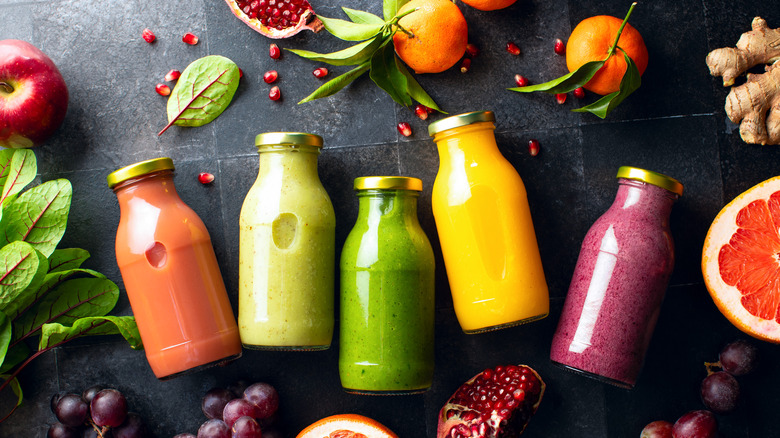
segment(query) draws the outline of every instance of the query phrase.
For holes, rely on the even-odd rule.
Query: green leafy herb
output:
[[[618,31],[614,42],[604,60],[598,61],[592,61],[584,64],[574,71],[553,80],[540,84],[523,87],[510,88],[509,90],[523,93],[541,91],[550,94],[566,93],[583,86],[605,65],[606,61],[618,51],[622,53],[627,65],[627,69],[621,81],[619,90],[603,97],[589,105],[573,110],[575,112],[589,112],[603,119],[629,95],[641,86],[640,74],[636,65],[623,49],[618,46],[618,42],[632,12],[637,3],[633,2]]]
[[[22,402],[22,390],[16,377],[22,369],[34,359],[45,352],[75,338],[88,335],[121,334],[133,348],[142,348],[134,318],[130,316],[115,317],[106,315],[115,307],[119,293],[117,285],[102,274],[92,270],[81,268],[82,263],[90,257],[88,251],[77,248],[55,249],[65,232],[72,196],[71,182],[64,179],[48,181],[21,192],[35,177],[37,166],[34,153],[28,149],[0,150],[0,192],[2,196],[0,230],[0,305],[0,391],[10,386],[18,399],[16,406],[0,422],[8,418]],[[32,349],[28,342],[39,333],[41,337]]]
[[[319,16],[327,30],[338,38],[348,41],[361,41],[345,49],[325,54],[302,50],[288,50],[304,58],[333,65],[357,65],[359,66],[326,83],[298,103],[303,103],[333,95],[367,71],[371,80],[391,96],[395,102],[408,107],[415,101],[441,112],[444,112],[424,90],[396,55],[392,43],[393,34],[401,29],[397,22],[404,16],[415,12],[415,9],[398,15],[398,10],[409,0],[384,0],[383,7],[384,19],[371,13],[347,8],[341,8],[351,21]]]
[[[168,100],[167,111],[169,123],[157,134],[160,135],[173,125],[192,127],[202,126],[212,121],[222,113],[230,103],[238,86],[240,74],[238,66],[228,58],[216,55],[211,55],[199,59],[190,64],[182,73]]]

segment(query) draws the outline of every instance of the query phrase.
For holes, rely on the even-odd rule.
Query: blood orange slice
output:
[[[321,419],[308,426],[298,434],[296,438],[398,438],[398,436],[385,426],[371,418],[356,414],[338,414]]]
[[[706,286],[718,308],[731,323],[749,335],[769,342],[780,343],[780,176],[765,181],[742,193],[722,209],[713,222],[706,236],[702,258],[702,270]]]

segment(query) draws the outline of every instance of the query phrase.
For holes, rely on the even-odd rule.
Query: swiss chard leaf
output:
[[[53,272],[79,268],[83,262],[87,260],[90,256],[89,252],[80,248],[68,248],[64,249],[57,249],[48,257],[49,263],[49,272]]]
[[[619,90],[603,97],[591,104],[574,110],[576,112],[589,112],[603,119],[618,105],[629,95],[641,86],[641,76],[636,65],[630,57],[621,49],[627,65],[627,69],[621,81]]]
[[[106,277],[102,274],[93,270],[76,268],[67,270],[51,271],[43,277],[43,280],[37,288],[28,287],[21,295],[7,305],[3,310],[12,320],[16,320],[19,316],[54,290],[62,283],[72,277],[80,274],[93,276],[93,277],[105,279]]]
[[[508,90],[526,93],[529,92],[540,91],[552,94],[567,93],[586,84],[604,65],[606,61],[591,61],[583,65],[574,71],[555,79],[544,83],[522,87],[509,88]]]
[[[17,241],[25,241],[29,243],[36,249],[48,257],[55,249],[65,232],[72,195],[72,187],[68,179],[58,179],[43,183],[24,192],[6,207],[6,211],[0,223],[0,244],[5,244]]]
[[[386,21],[393,19],[397,14],[399,9],[404,5],[410,1],[408,0],[383,0],[383,14]]]
[[[17,401],[15,406],[11,412],[17,408],[22,404],[23,398],[23,392],[18,380],[15,376],[9,375],[0,375],[0,376],[4,381],[8,381],[14,393],[17,397]]]
[[[12,327],[11,320],[2,312],[0,312],[0,365],[2,365],[5,359],[12,336]]]
[[[133,316],[100,316],[82,318],[75,321],[72,326],[67,326],[57,323],[51,323],[43,325],[38,350],[44,350],[53,348],[78,337],[88,335],[104,335],[121,334],[128,342],[132,349],[142,349],[143,345]]]
[[[230,103],[238,86],[240,73],[237,65],[229,59],[218,55],[209,55],[193,62],[182,73],[176,85],[169,98],[167,106],[168,124],[160,131],[160,135],[173,125],[192,127],[202,126],[216,119],[227,107]]]
[[[419,84],[400,60],[396,56],[396,68],[406,77],[407,85],[407,91],[411,98],[423,105],[443,113],[447,114],[446,112],[439,108],[435,102]]]
[[[6,374],[17,365],[21,363],[27,359],[31,352],[26,343],[18,343],[9,347],[5,355],[4,359],[0,365],[0,374]]]
[[[48,262],[45,256],[24,241],[17,241],[0,248],[0,271],[2,275],[0,279],[0,309],[8,314],[15,314],[14,309],[22,295],[31,293],[41,284],[48,270]]]
[[[342,9],[345,13],[352,21],[356,23],[380,25],[384,25],[385,21],[381,18],[376,15],[363,11],[352,9],[346,7],[342,7]]]
[[[23,313],[14,323],[14,339],[22,339],[36,333],[44,324],[55,322],[69,325],[80,318],[106,315],[116,304],[119,294],[118,286],[110,280],[98,278],[80,278],[65,281],[28,311]]]
[[[407,82],[406,78],[397,67],[395,60],[395,54],[392,44],[387,44],[377,51],[371,59],[370,77],[378,86],[384,90],[398,103],[404,106],[411,106],[411,99],[407,91]]]
[[[378,47],[382,44],[382,36],[377,36],[373,38],[362,42],[355,45],[339,51],[325,54],[303,50],[291,49],[286,49],[304,58],[320,62],[324,62],[333,65],[356,65],[361,64],[369,60]]]
[[[371,65],[367,62],[327,82],[298,103],[303,103],[335,94],[368,70]]]
[[[362,41],[370,38],[380,33],[384,26],[384,22],[371,24],[347,21],[339,19],[329,18],[318,15],[318,17],[322,22],[326,30],[338,38],[347,41]]]
[[[6,150],[0,151],[0,178],[0,185],[2,185],[2,192],[0,195],[0,204],[2,204],[8,199],[19,192],[36,177],[37,169],[37,163],[33,151],[27,149],[17,150]]]

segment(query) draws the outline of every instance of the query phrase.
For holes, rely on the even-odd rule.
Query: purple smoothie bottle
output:
[[[669,217],[673,203],[682,195],[683,185],[675,179],[655,172],[627,166],[619,168],[617,175],[619,186],[614,203],[590,228],[584,239],[560,320],[552,344],[550,359],[562,367],[611,384],[631,389],[636,381],[657,320],[674,263],[674,248],[669,225]]]

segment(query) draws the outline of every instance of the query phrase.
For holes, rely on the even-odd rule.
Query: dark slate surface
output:
[[[420,396],[368,397],[342,393],[337,374],[337,337],[331,350],[310,353],[248,352],[233,364],[164,382],[156,381],[140,351],[130,350],[121,338],[84,339],[40,356],[20,375],[26,402],[0,429],[1,437],[43,437],[54,418],[48,407],[54,391],[79,391],[96,383],[119,388],[160,437],[195,431],[204,420],[199,399],[209,388],[241,379],[274,383],[282,395],[281,424],[290,438],[312,421],[333,413],[356,412],[379,419],[405,438],[435,437],[437,411],[459,384],[485,368],[505,363],[526,363],[539,371],[548,384],[544,401],[524,437],[636,437],[645,424],[658,418],[673,421],[688,410],[703,408],[697,392],[706,361],[713,361],[723,343],[745,336],[723,318],[707,295],[699,268],[701,247],[707,227],[724,203],[751,186],[778,173],[778,149],[744,144],[722,110],[727,89],[708,74],[703,58],[710,49],[733,45],[757,14],[780,27],[780,2],[752,0],[662,0],[640,4],[631,18],[649,47],[650,61],[640,89],[605,120],[568,111],[582,103],[572,98],[559,106],[551,96],[509,93],[516,72],[538,83],[565,73],[565,61],[552,51],[554,38],[565,38],[582,18],[603,13],[623,17],[629,2],[601,1],[520,1],[503,12],[481,12],[459,4],[469,24],[470,38],[482,51],[466,76],[454,69],[441,74],[418,76],[420,82],[450,114],[485,109],[496,111],[498,145],[526,182],[552,299],[551,316],[533,324],[480,335],[463,335],[455,319],[430,206],[430,191],[439,159],[423,123],[364,78],[332,97],[303,105],[295,104],[322,83],[310,74],[318,65],[285,52],[278,62],[267,57],[269,41],[235,19],[221,0],[120,2],[0,0],[0,38],[27,39],[52,57],[68,83],[72,101],[63,128],[47,144],[36,150],[41,181],[66,176],[74,185],[73,209],[62,247],[79,246],[93,254],[87,264],[122,285],[114,255],[113,240],[119,213],[114,195],[105,185],[105,175],[119,167],[157,156],[171,156],[177,164],[176,184],[183,199],[201,215],[210,231],[233,302],[236,306],[238,218],[243,197],[257,175],[257,159],[252,140],[260,132],[279,130],[310,131],[324,136],[326,145],[320,161],[320,175],[333,200],[338,220],[337,244],[340,248],[356,216],[357,204],[350,186],[354,177],[372,174],[404,174],[422,178],[426,189],[420,199],[420,219],[433,244],[437,259],[437,321],[436,374],[432,390]],[[672,227],[678,250],[678,262],[641,377],[632,391],[615,388],[556,369],[548,360],[549,347],[582,238],[591,223],[611,204],[616,188],[614,175],[619,165],[634,165],[670,174],[685,183],[686,193],[673,209]],[[159,138],[156,134],[165,123],[165,100],[153,92],[165,73],[207,54],[220,54],[235,60],[245,73],[233,103],[214,123],[197,129],[173,128]],[[763,368],[742,380],[743,404],[734,415],[718,417],[724,438],[780,437],[775,408],[780,404],[780,379],[773,370],[780,359],[777,347],[762,342]],[[331,52],[347,44],[326,34],[306,33],[277,43],[282,47]],[[364,0],[313,3],[324,16],[341,17],[339,5],[381,13],[381,2]],[[270,68],[279,71],[283,100],[271,102],[261,75]],[[394,128],[402,120],[412,124],[414,136],[403,139]],[[214,172],[217,181],[207,187],[198,183],[195,176],[202,171]],[[145,26],[154,30],[159,40],[150,46],[139,37]],[[537,157],[528,156],[526,142],[538,138],[543,148]],[[179,37],[189,30],[201,37],[197,46],[184,45]],[[522,56],[510,56],[503,48],[510,39],[522,47]],[[132,313],[124,294],[113,312],[119,316]],[[332,67],[330,78],[347,67]]]

